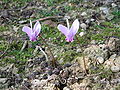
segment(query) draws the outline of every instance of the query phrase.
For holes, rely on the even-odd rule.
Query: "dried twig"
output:
[[[34,21],[31,22],[33,22],[46,20],[51,19],[59,18],[63,18],[63,16],[50,16],[42,18],[41,18]]]
[[[35,50],[34,51],[34,55],[36,53],[39,48],[40,50],[43,54],[44,54],[47,61],[48,61],[48,59],[47,55],[42,49],[40,46],[36,46]]]
[[[48,59],[47,55],[42,49],[39,45],[38,47],[45,56],[47,61],[48,61]]]
[[[52,64],[55,68],[56,64],[56,60],[52,52],[50,47],[49,46],[46,42],[44,38],[43,39],[41,35],[39,35],[43,41],[43,42],[48,48],[52,58]]]

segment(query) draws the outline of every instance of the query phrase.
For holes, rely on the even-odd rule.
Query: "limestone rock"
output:
[[[114,15],[110,14],[109,13],[106,17],[106,19],[110,21],[111,20],[114,18]]]
[[[86,30],[87,26],[85,23],[81,23],[83,24],[80,24],[81,28]]]
[[[89,58],[85,57],[78,57],[75,59],[80,65],[81,70],[85,71],[83,70],[85,70],[84,63],[84,59],[85,61],[85,65],[87,70],[88,69],[90,64],[89,62]]]
[[[82,12],[81,16],[86,16],[88,14],[86,12]]]
[[[115,60],[117,55],[116,54],[112,54],[114,55],[111,55],[109,59],[110,61],[114,61]]]
[[[104,63],[104,58],[102,57],[97,57],[97,59],[100,64]]]
[[[79,63],[74,63],[73,65],[69,67],[69,71],[72,71],[73,74],[78,74],[78,72],[82,72],[82,68],[80,67]]]
[[[111,65],[111,71],[114,72],[119,72],[120,70],[120,68],[117,66],[113,65],[112,67]]]
[[[114,66],[114,64],[113,60],[106,60],[104,63],[104,68],[108,70],[112,67],[110,66]]]
[[[103,13],[107,15],[108,13],[109,15],[109,9],[106,7],[100,7],[100,9]]]
[[[120,69],[120,56],[116,58],[114,62],[116,66],[117,65]]]
[[[114,3],[111,4],[114,9],[117,5]]]
[[[70,90],[70,88],[66,87],[64,87],[63,90]]]
[[[79,34],[81,37],[85,35],[85,32],[80,32]]]
[[[120,39],[112,37],[111,37],[108,42],[107,44],[109,48],[111,51],[115,51],[120,49]]]
[[[88,56],[87,57],[91,59],[92,61],[97,59],[99,57],[103,58],[105,60],[109,59],[108,58],[109,52],[107,48],[106,49],[106,45],[102,45],[102,48],[101,46],[93,45],[89,47],[84,50],[84,54]]]

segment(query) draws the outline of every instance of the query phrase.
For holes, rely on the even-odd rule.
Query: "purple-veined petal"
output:
[[[41,23],[40,25],[39,21],[37,21],[34,26],[33,31],[34,32],[36,36],[38,36],[41,30]]]
[[[79,26],[79,22],[77,18],[73,23],[70,29],[70,34],[72,31],[72,35],[74,35],[78,32]]]
[[[59,24],[57,28],[67,37],[67,36],[69,33],[69,29],[66,27],[60,24]]]
[[[73,33],[71,32],[69,32],[69,33],[66,38],[66,39],[68,42],[72,42],[74,37]]]
[[[37,35],[36,37],[35,33],[31,33],[33,34],[29,37],[30,41],[36,41],[37,39]]]
[[[77,18],[73,23],[70,29],[70,30],[69,34],[68,34],[66,39],[70,42],[72,42],[76,33],[78,32],[79,26],[79,22]]]
[[[32,33],[32,29],[30,27],[26,26],[25,25],[22,29],[23,32],[26,32],[29,37],[31,37]]]
[[[73,37],[66,37],[66,41],[69,42],[73,42],[73,40],[74,42]]]

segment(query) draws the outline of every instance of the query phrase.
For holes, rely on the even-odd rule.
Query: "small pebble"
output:
[[[119,72],[120,68],[117,66],[111,66],[111,71],[114,72]]]
[[[85,32],[80,32],[79,34],[81,37],[85,35]]]
[[[97,59],[100,64],[104,63],[104,58],[102,57],[97,57]]]
[[[76,51],[76,53],[81,53],[82,51],[79,47]]]
[[[57,80],[54,82],[55,86],[60,87],[60,82]]]
[[[114,17],[115,16],[110,14],[108,15],[107,15],[106,19],[108,20],[112,20]]]
[[[63,90],[70,90],[70,88],[66,87],[64,87]]]
[[[31,83],[35,86],[39,86],[40,84],[40,80],[38,79],[34,79],[34,81],[33,79]]]
[[[90,23],[90,19],[88,19],[84,22],[88,24]]]
[[[114,55],[111,55],[109,59],[110,61],[114,61],[116,58],[117,54],[112,54]]]
[[[81,16],[86,16],[88,14],[86,12],[82,12]]]
[[[83,24],[80,24],[81,28],[86,30],[87,26],[85,23],[81,23]]]
[[[96,20],[92,18],[89,20],[92,21],[92,22]]]
[[[108,15],[109,13],[109,9],[106,7],[100,7],[100,10],[103,11],[104,14]]]
[[[67,70],[64,70],[60,71],[60,76],[63,78],[68,78],[69,74],[69,71]]]
[[[111,4],[114,9],[117,5],[114,3]]]

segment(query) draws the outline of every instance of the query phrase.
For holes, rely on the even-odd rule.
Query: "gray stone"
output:
[[[64,87],[63,90],[70,90],[70,88],[66,87]]]
[[[89,20],[92,21],[92,22],[96,20],[92,18]]]
[[[85,23],[81,23],[83,24],[80,24],[81,28],[86,30],[87,26]]]
[[[104,58],[102,57],[98,57],[97,59],[100,64],[104,63]]]
[[[85,35],[85,32],[80,32],[79,34],[81,37]]]
[[[107,20],[112,20],[114,17],[114,15],[109,14],[106,16]]]
[[[108,46],[111,51],[115,51],[120,49],[120,39],[112,37],[111,37],[107,43]]]
[[[84,54],[88,56],[92,61],[94,60],[95,61],[98,57],[102,57],[104,59],[102,60],[107,60],[108,58],[109,52],[108,54],[108,49],[107,48],[103,49],[99,46],[95,45],[93,45],[89,47],[84,50]]]
[[[88,14],[86,12],[82,12],[81,16],[86,16]]]
[[[88,19],[84,22],[88,24],[89,24],[91,20],[89,19]]]
[[[0,83],[5,83],[7,80],[7,78],[0,78]]]
[[[41,81],[38,79],[33,79],[35,80],[31,80],[33,81],[31,82],[34,86],[38,86],[41,85]]]
[[[100,9],[104,14],[108,15],[109,13],[109,9],[106,7],[100,7]]]
[[[112,54],[114,55],[111,55],[109,59],[110,61],[114,61],[115,60],[117,55],[116,54]]]
[[[117,66],[113,65],[112,67],[111,65],[111,71],[114,72],[119,72],[120,68]]]
[[[116,58],[114,62],[115,64],[115,65],[119,66],[120,69],[120,56]]]
[[[117,5],[114,3],[111,4],[114,9]]]

